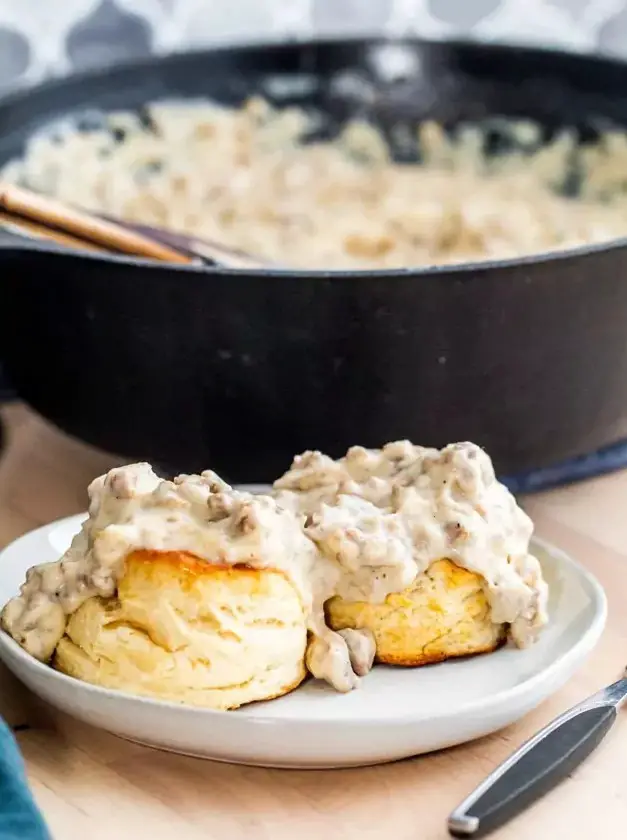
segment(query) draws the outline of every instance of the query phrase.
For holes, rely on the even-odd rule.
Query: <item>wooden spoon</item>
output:
[[[86,248],[103,252],[116,252],[179,264],[209,263],[234,268],[267,268],[271,265],[261,261],[241,251],[200,239],[144,225],[137,225],[106,217],[96,215],[67,205],[59,201],[11,184],[0,183],[0,222],[17,232],[57,242],[67,247]]]

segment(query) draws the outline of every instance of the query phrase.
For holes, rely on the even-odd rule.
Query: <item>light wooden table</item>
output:
[[[627,476],[625,472],[524,500],[541,536],[558,543],[596,573],[608,592],[611,610],[607,630],[591,660],[566,688],[519,724],[489,738],[442,753],[375,768],[340,771],[280,771],[235,767],[176,756],[136,746],[74,721],[34,700],[3,668],[1,674],[0,711],[15,727],[26,760],[33,791],[57,840],[149,838],[153,840],[356,840],[392,837],[396,840],[435,840],[446,837],[445,819],[450,809],[502,758],[555,714],[616,677],[627,662]],[[115,464],[115,460],[60,435],[18,405],[2,411],[10,432],[9,445],[0,462],[0,545],[33,527],[84,509],[86,484],[95,476]],[[494,835],[498,840],[535,838],[581,840],[624,836],[627,819],[627,714],[595,754],[566,782],[510,826]]]

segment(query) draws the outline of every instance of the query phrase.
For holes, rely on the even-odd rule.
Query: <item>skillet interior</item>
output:
[[[502,46],[374,39],[226,48],[156,59],[50,82],[26,94],[22,93],[0,99],[0,164],[21,153],[27,136],[71,114],[88,124],[98,120],[98,112],[120,109],[140,110],[145,103],[161,99],[206,98],[236,106],[257,93],[282,106],[296,105],[323,117],[321,134],[334,134],[349,118],[366,117],[385,132],[399,123],[414,124],[429,118],[451,128],[462,122],[476,122],[500,116],[533,119],[546,128],[547,137],[563,126],[576,126],[587,139],[609,124],[627,126],[627,99],[625,95],[625,64],[604,59]]]
[[[244,274],[233,292],[233,278],[205,274],[202,289],[176,272],[74,257],[49,260],[7,252],[3,338],[6,366],[21,395],[64,429],[88,441],[131,457],[147,457],[177,469],[198,469],[210,463],[235,480],[265,480],[284,469],[293,452],[317,446],[337,455],[355,441],[371,446],[402,435],[434,445],[469,436],[488,447],[503,472],[545,465],[627,436],[626,346],[622,303],[627,291],[616,284],[625,259],[622,246],[554,260],[451,270],[405,272],[392,290],[386,277],[323,280],[313,277],[286,278],[303,286],[286,291],[285,283]],[[372,40],[224,49],[162,59],[51,84],[0,103],[0,162],[19,154],[28,135],[66,115],[138,107],[151,100],[206,96],[233,105],[260,91],[278,104],[298,105],[326,115],[325,131],[332,132],[348,117],[367,116],[383,128],[430,117],[451,126],[496,115],[531,118],[545,125],[548,134],[561,125],[578,125],[586,136],[607,122],[627,124],[626,71],[621,63],[514,48]],[[44,266],[54,273],[64,303],[38,300],[48,294],[39,274]],[[38,359],[21,351],[26,322],[32,326]],[[107,405],[124,399],[125,416],[107,417]],[[102,352],[102,341],[124,334],[120,348]],[[85,312],[95,312],[97,324],[85,330]],[[297,390],[298,376],[305,377],[307,393]],[[204,325],[196,310],[208,310]]]

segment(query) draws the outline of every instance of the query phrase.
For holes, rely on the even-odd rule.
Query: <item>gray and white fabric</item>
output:
[[[627,0],[0,0],[0,89],[4,90],[55,75],[148,55],[219,43],[375,33],[394,35],[410,33],[433,39],[460,36],[508,43],[552,45],[579,51],[598,51],[627,57]]]

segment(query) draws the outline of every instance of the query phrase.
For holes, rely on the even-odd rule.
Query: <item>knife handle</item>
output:
[[[526,743],[494,771],[450,816],[448,823],[449,833],[454,837],[479,837],[501,826],[549,791],[572,772],[598,745],[611,728],[617,716],[616,704],[606,703],[591,706],[575,707],[556,719]]]

